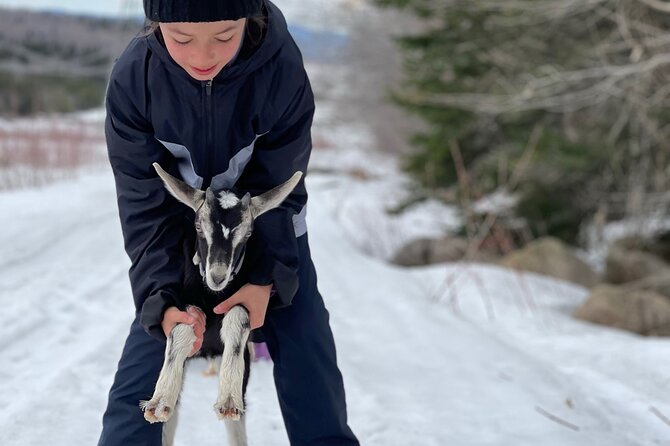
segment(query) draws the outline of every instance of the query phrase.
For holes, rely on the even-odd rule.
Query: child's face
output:
[[[159,25],[164,38],[167,49],[173,60],[191,75],[194,79],[203,81],[213,79],[236,54],[240,44],[245,28],[246,18],[233,21],[202,22],[194,23],[163,23]]]

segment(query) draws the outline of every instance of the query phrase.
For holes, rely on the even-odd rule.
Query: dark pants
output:
[[[329,316],[317,287],[306,234],[298,239],[301,254],[300,287],[290,307],[268,310],[262,332],[274,364],[274,376],[281,409],[291,445],[359,445],[347,424],[345,398],[342,378],[337,366],[335,347],[329,324]],[[103,429],[98,446],[160,446],[162,423],[151,424],[144,420],[138,401],[151,399],[163,360],[165,345],[146,334],[136,319],[132,324],[109,396],[108,406],[103,418]]]

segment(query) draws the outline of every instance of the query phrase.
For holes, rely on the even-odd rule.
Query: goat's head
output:
[[[197,236],[196,250],[193,262],[198,265],[208,287],[214,291],[221,291],[227,286],[234,274],[234,269],[242,254],[246,243],[251,235],[254,220],[264,213],[280,205],[296,186],[303,174],[299,170],[286,182],[256,197],[251,197],[249,193],[241,197],[230,191],[225,190],[216,192],[209,188],[205,191],[194,188],[164,171],[158,163],[152,164],[169,192],[180,201],[195,210],[195,224]]]

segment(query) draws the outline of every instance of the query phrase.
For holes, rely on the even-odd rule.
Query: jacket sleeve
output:
[[[183,278],[183,259],[182,245],[186,207],[169,195],[152,166],[152,162],[158,162],[167,170],[175,173],[174,161],[167,150],[154,138],[152,127],[146,118],[141,94],[132,93],[118,82],[132,78],[132,72],[125,71],[121,76],[117,66],[112,73],[106,97],[106,115],[105,130],[109,158],[115,180],[119,212],[126,251],[131,261],[129,274],[136,310],[139,314],[141,323],[148,333],[160,340],[165,339],[161,326],[164,311],[170,306],[184,307],[179,299]]]
[[[271,302],[271,307],[281,307],[289,305],[298,289],[298,268],[299,262],[298,245],[292,217],[301,212],[307,201],[307,194],[304,181],[312,146],[311,141],[311,127],[315,108],[312,90],[304,68],[301,67],[297,83],[294,77],[291,82],[294,86],[281,102],[284,108],[277,113],[279,117],[272,129],[257,140],[252,157],[237,184],[238,189],[250,192],[252,196],[257,196],[285,182],[297,171],[303,171],[303,176],[293,191],[280,206],[258,217],[254,223],[254,233],[249,241],[260,253],[259,260],[252,268],[248,283],[262,285],[273,284],[276,295]]]

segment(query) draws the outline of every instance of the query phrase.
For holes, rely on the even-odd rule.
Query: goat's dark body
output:
[[[214,292],[207,287],[199,271],[199,267],[192,262],[195,251],[195,234],[189,230],[184,242],[183,251],[186,258],[184,276],[184,285],[181,297],[184,304],[196,306],[206,314],[206,327],[201,349],[193,357],[213,358],[222,355],[224,346],[221,340],[220,331],[224,316],[213,312],[214,307],[228,298],[244,284],[243,275],[245,269],[244,265],[240,272],[225,289],[219,292]],[[250,371],[250,354],[246,346],[241,346],[240,354],[244,350],[245,368],[243,386],[243,392],[245,394]],[[252,257],[245,257],[244,264],[250,261]]]

